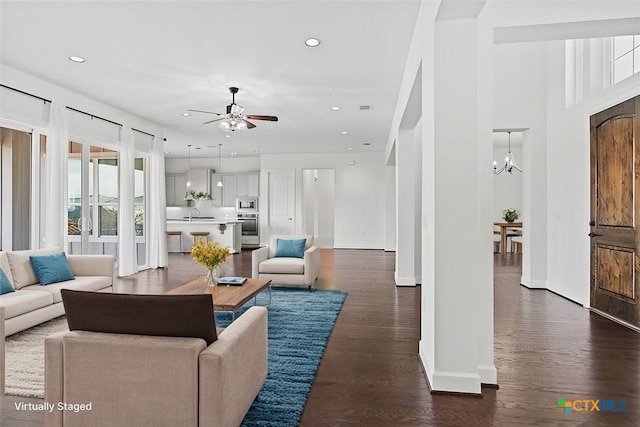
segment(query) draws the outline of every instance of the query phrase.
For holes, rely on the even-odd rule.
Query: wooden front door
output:
[[[640,97],[636,97],[591,116],[591,223],[591,294],[590,303],[593,308],[636,326],[640,326],[640,313],[638,297],[638,272],[640,272],[640,261],[638,257],[638,233],[637,226],[640,215],[640,205],[636,193],[640,180]]]

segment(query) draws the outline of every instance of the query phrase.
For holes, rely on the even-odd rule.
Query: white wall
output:
[[[384,226],[385,210],[384,206],[385,184],[384,153],[323,153],[321,154],[295,154],[261,155],[261,200],[260,204],[261,216],[261,241],[268,241],[267,228],[267,176],[268,171],[295,170],[296,188],[296,233],[302,232],[302,170],[307,169],[335,169],[335,235],[334,248],[343,248],[384,249]],[[348,165],[352,160],[355,165]]]

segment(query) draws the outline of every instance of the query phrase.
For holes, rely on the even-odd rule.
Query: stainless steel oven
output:
[[[260,242],[259,235],[259,218],[257,213],[237,213],[237,219],[242,225],[242,247],[258,247]]]

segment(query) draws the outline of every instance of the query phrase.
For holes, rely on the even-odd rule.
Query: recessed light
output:
[[[183,115],[181,116],[187,117],[191,115],[191,114],[187,112],[184,112],[180,114]]]
[[[256,152],[256,153],[261,151],[259,149],[255,149],[254,152]]]
[[[330,109],[334,111],[338,111],[342,108],[338,106],[333,106],[329,108],[332,108]]]
[[[225,134],[226,139],[227,138],[230,138],[232,136],[229,134]]]
[[[76,63],[83,63],[86,61],[83,57],[77,56],[72,56],[74,55],[70,56],[69,55],[68,59]]]
[[[237,152],[234,151],[229,154],[233,156],[237,155]]]
[[[352,151],[352,147],[351,147],[346,148],[350,151],[351,149]]]
[[[345,135],[349,132],[345,131],[340,132],[344,135]]]
[[[317,47],[321,42],[319,39],[315,38],[309,38],[305,41],[305,45],[309,47]]]

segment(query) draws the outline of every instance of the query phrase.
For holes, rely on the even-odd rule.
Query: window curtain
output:
[[[154,137],[153,146],[149,162],[149,171],[148,176],[149,182],[148,213],[148,226],[147,240],[149,247],[149,267],[154,268],[168,266],[167,242],[165,233],[166,229],[166,208],[165,165],[163,141],[158,137]]]
[[[54,101],[50,107],[48,130],[48,134],[46,142],[46,158],[45,162],[46,168],[45,174],[46,180],[45,188],[40,189],[48,194],[56,197],[46,197],[46,205],[42,207],[42,212],[46,216],[43,247],[63,247],[66,252],[68,248],[67,235],[67,215],[68,189],[67,185],[68,175],[67,167],[69,134],[69,117],[67,108]]]
[[[134,138],[133,131],[130,127],[122,125],[121,129],[119,166],[119,197],[118,230],[119,239],[118,250],[118,276],[128,276],[137,272],[135,233],[134,192],[135,175],[134,164]]]

